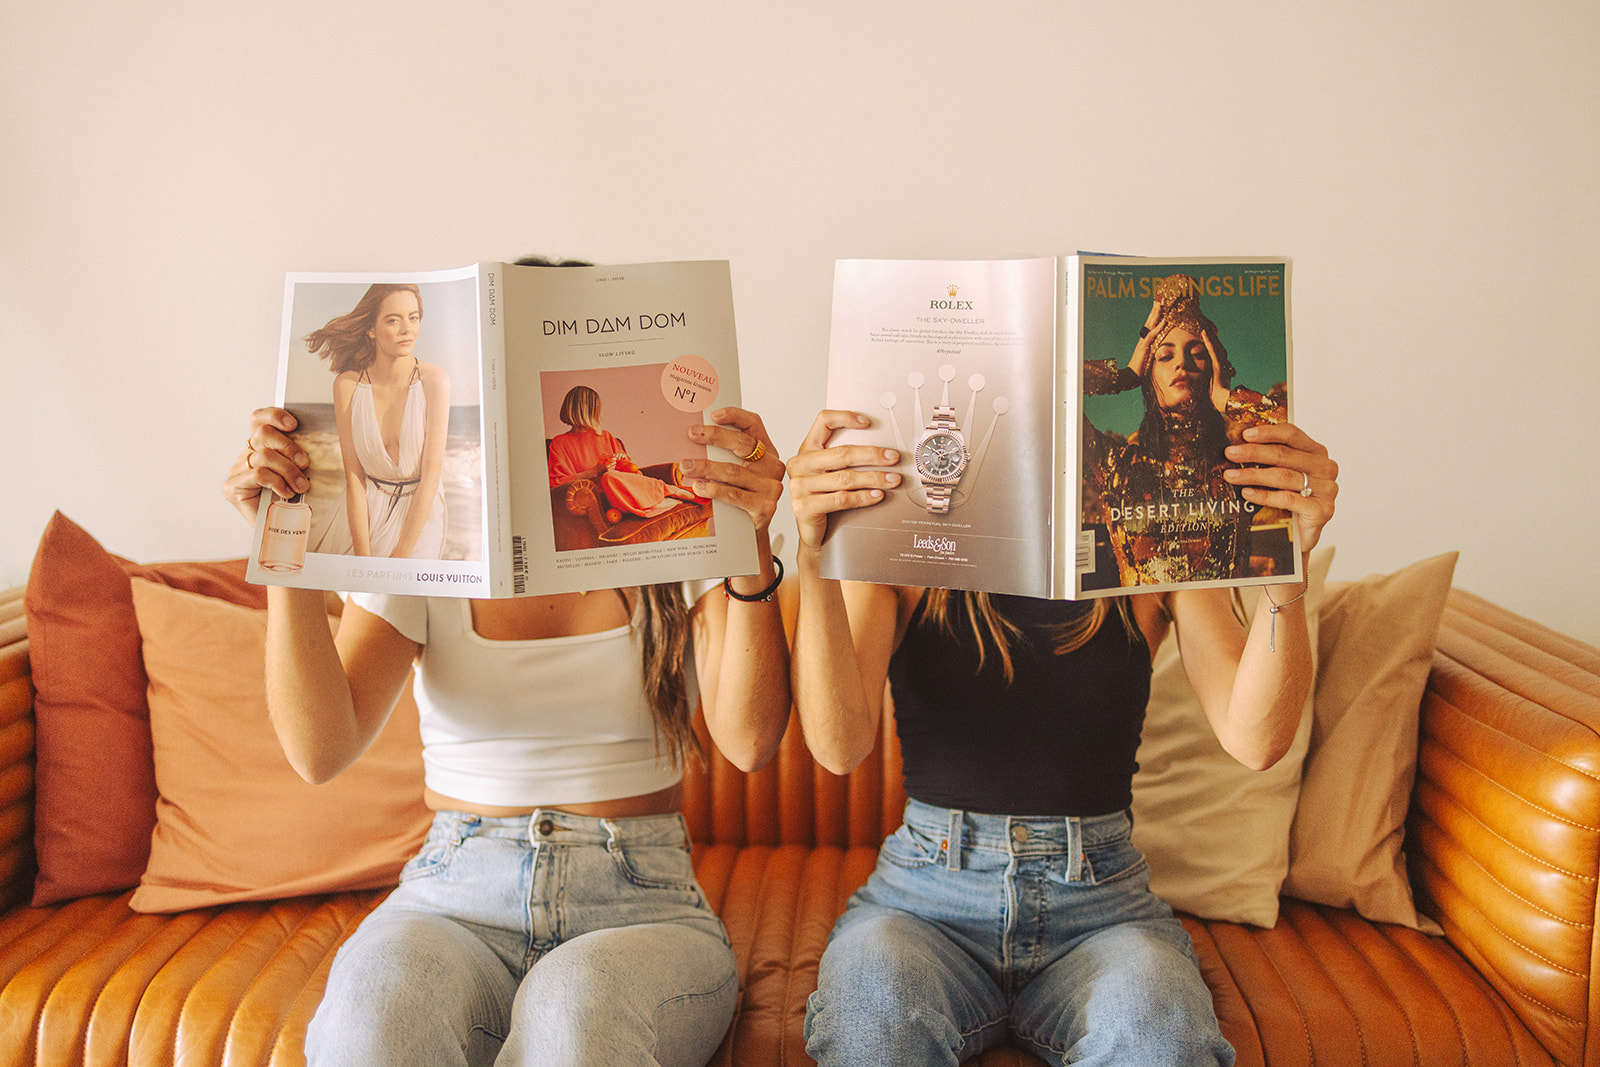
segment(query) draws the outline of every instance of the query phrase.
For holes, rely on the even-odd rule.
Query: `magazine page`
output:
[[[470,266],[454,270],[416,273],[290,273],[286,279],[276,402],[297,417],[296,440],[310,457],[310,492],[286,501],[264,491],[247,571],[250,582],[308,588],[409,594],[485,596],[490,586],[490,567],[485,550],[485,466],[479,354],[479,270]]]
[[[1133,257],[1073,256],[1067,258],[1065,340],[1082,438],[1076,469],[1077,501],[1064,494],[1075,515],[1062,516],[1065,523],[1080,522],[1076,594],[1082,596],[1300,581],[1301,560],[1288,513],[1251,504],[1223,478],[1224,449],[1252,425],[1291,419],[1290,266],[1281,258],[1146,259]]]
[[[584,267],[506,266],[501,292],[505,325],[509,460],[513,473],[510,496],[513,594],[565,592],[756,573],[759,568],[752,522],[742,509],[697,497],[684,484],[677,464],[685,458],[737,461],[730,453],[691,442],[688,427],[708,422],[708,411],[742,403],[729,267],[725,260]]]
[[[1054,499],[1057,472],[1055,340],[1056,258],[987,261],[844,260],[836,263],[826,405],[855,411],[873,420],[870,428],[836,434],[835,443],[864,443],[899,450],[901,486],[876,505],[833,515],[820,560],[823,577],[884,583],[1051,596]]]

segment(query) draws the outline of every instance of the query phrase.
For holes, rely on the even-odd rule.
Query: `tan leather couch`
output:
[[[1354,913],[1286,900],[1273,930],[1187,919],[1227,1037],[1245,1064],[1600,1064],[1589,1026],[1600,1006],[1595,987],[1597,889],[1600,885],[1600,653],[1462,591],[1452,592],[1422,710],[1421,753],[1408,830],[1408,852],[1419,906],[1444,926],[1445,939],[1367,922]],[[124,892],[38,909],[25,906],[31,874],[32,694],[19,591],[0,595],[0,954],[0,1064],[300,1064],[303,1030],[319,998],[333,952],[382,891],[237,905],[169,915],[135,915]],[[843,780],[818,769],[792,728],[774,765],[747,776],[719,758],[688,778],[687,802],[700,880],[727,925],[738,955],[744,992],[736,1020],[715,1062],[754,1065],[808,1064],[801,1035],[804,1007],[828,931],[848,895],[870,872],[879,840],[896,824],[903,797],[892,733],[862,768]],[[986,1067],[1039,1061],[1004,1049],[980,1058]]]

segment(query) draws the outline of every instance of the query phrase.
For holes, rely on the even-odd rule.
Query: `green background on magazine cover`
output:
[[[1111,274],[1121,278],[1160,278],[1178,272],[1198,277],[1203,274],[1275,272],[1280,279],[1278,296],[1200,296],[1200,309],[1216,325],[1218,335],[1236,372],[1232,384],[1268,393],[1276,383],[1286,381],[1288,361],[1285,316],[1286,289],[1284,264],[1242,262],[1222,264],[1084,264],[1085,279],[1097,274]],[[1126,366],[1153,301],[1148,297],[1109,298],[1085,296],[1083,350],[1084,360],[1109,359]],[[1084,414],[1098,430],[1126,435],[1136,430],[1143,416],[1142,391],[1133,389],[1117,395],[1084,397]]]

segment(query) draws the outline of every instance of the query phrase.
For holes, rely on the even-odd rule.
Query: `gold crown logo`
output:
[[[958,286],[954,283],[950,283],[947,289],[948,295],[953,298],[957,296],[958,290]]]

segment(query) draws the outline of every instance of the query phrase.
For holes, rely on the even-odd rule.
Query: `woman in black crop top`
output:
[[[835,430],[867,428],[871,420],[853,412],[823,411],[787,467],[799,534],[800,606],[792,648],[793,689],[808,745],[824,767],[846,774],[870,753],[878,733],[884,683],[891,687],[909,797],[904,825],[885,842],[869,883],[854,895],[830,937],[806,1017],[807,1049],[821,1064],[957,1064],[1010,1039],[1052,1063],[1153,1064],[1233,1063],[1186,933],[1166,904],[1150,892],[1143,859],[1130,843],[1131,784],[1154,651],[1175,630],[1187,674],[1222,745],[1240,762],[1262,770],[1289,748],[1313,677],[1302,590],[1280,587],[1279,608],[1242,625],[1228,590],[1191,590],[1076,603],[826,580],[818,559],[829,513],[878,504],[900,484],[897,451],[868,445],[828,445]],[[1247,500],[1293,513],[1302,553],[1309,554],[1334,510],[1338,468],[1321,445],[1288,423],[1256,427],[1227,449],[1227,478]]]

